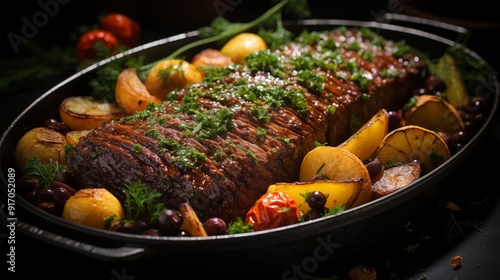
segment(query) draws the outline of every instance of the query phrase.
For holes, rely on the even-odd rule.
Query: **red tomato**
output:
[[[93,60],[98,59],[95,49],[95,44],[99,42],[103,43],[106,48],[110,51],[110,54],[114,54],[117,50],[119,44],[115,36],[111,33],[107,31],[103,30],[99,30],[91,30],[83,34],[78,40],[76,50],[76,54],[78,62],[82,62],[86,60]]]
[[[246,213],[245,225],[252,224],[254,230],[264,230],[297,223],[300,218],[300,212],[293,198],[289,195],[279,191],[267,193],[260,198],[250,210]]]
[[[140,28],[137,22],[125,15],[117,13],[109,13],[100,18],[100,28],[108,31],[115,35],[119,42],[125,46],[130,47],[134,47],[139,44],[140,36]]]

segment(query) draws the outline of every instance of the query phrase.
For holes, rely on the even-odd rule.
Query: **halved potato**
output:
[[[352,180],[356,178],[362,178],[362,186],[360,195],[356,199],[352,206],[352,207],[360,205],[371,200],[372,191],[371,188],[371,180],[369,172],[361,160],[354,154],[342,148],[329,146],[319,146],[307,153],[301,164],[299,178],[300,182],[308,182],[318,177],[325,180],[338,181]]]
[[[341,181],[321,180],[315,180],[307,182],[283,183],[277,183],[269,186],[267,192],[281,191],[290,195],[295,201],[301,212],[306,213],[310,211],[311,209],[306,201],[307,194],[318,190],[327,196],[325,207],[331,210],[332,209],[338,206],[344,205],[345,209],[351,208],[354,204],[362,190],[363,184],[363,178],[353,178],[353,179]]]
[[[144,83],[150,94],[161,100],[164,100],[167,93],[175,89],[179,89],[194,83],[201,82],[203,79],[203,74],[196,66],[189,62],[181,59],[167,59],[156,64],[149,72]]]
[[[445,100],[435,95],[421,95],[414,98],[416,102],[415,106],[413,106],[405,112],[404,121],[404,125],[416,125],[435,131],[448,133],[452,135],[460,131],[464,130],[465,126],[458,112],[455,107]]]
[[[127,68],[120,73],[117,79],[115,90],[115,98],[118,105],[122,107],[127,114],[133,114],[137,111],[141,111],[145,109],[150,102],[157,104],[161,103],[162,101],[149,93],[145,85],[138,76],[135,68]]]
[[[387,133],[388,132],[389,114],[385,109],[381,109],[355,133],[346,140],[337,146],[347,150],[359,157],[363,161],[371,159],[371,158],[377,149],[380,143]]]
[[[64,164],[66,140],[64,135],[57,131],[44,127],[35,127],[24,134],[18,142],[15,149],[14,158],[18,170],[22,171],[28,160],[32,157],[38,157],[43,163],[48,164],[51,162],[55,163]]]
[[[116,103],[106,102],[90,96],[74,96],[64,99],[60,105],[59,110],[61,120],[72,130],[90,130],[107,121],[121,117],[125,115],[125,110]]]
[[[398,165],[414,162],[420,163],[423,168],[423,174],[430,172],[450,158],[450,152],[446,143],[440,135],[436,132],[419,126],[411,125],[407,125],[388,133],[381,143],[377,153],[384,167]]]
[[[103,188],[90,188],[79,190],[66,201],[62,215],[63,219],[79,224],[101,229],[105,228],[106,219],[113,218],[115,221],[120,219],[124,216],[124,211],[120,202],[116,197],[107,190]]]
[[[267,45],[263,38],[257,34],[245,32],[239,34],[235,36],[225,43],[225,45],[221,48],[220,52],[225,55],[231,57],[232,61],[237,64],[241,64],[245,62],[245,57],[250,54],[262,50],[267,49]]]
[[[421,172],[421,165],[417,162],[412,162],[389,168],[383,170],[379,175],[372,179],[372,183],[373,199],[380,198],[406,186],[420,178]]]

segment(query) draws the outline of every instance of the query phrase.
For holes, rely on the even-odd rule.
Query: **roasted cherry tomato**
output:
[[[86,60],[94,60],[100,58],[96,51],[96,44],[101,43],[109,50],[109,54],[114,54],[117,50],[119,45],[118,41],[114,35],[108,31],[95,29],[96,30],[91,30],[81,35],[77,43],[76,52],[78,62],[82,62]]]
[[[245,225],[252,224],[255,231],[264,230],[293,224],[298,222],[300,218],[300,212],[294,199],[289,195],[280,191],[269,192],[262,196],[246,214]]]
[[[117,39],[119,43],[127,47],[134,47],[139,44],[140,36],[140,28],[137,22],[133,20],[127,16],[119,13],[109,13],[100,18],[100,28],[107,31],[111,32]]]

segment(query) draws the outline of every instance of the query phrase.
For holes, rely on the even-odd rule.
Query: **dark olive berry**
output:
[[[161,234],[164,235],[174,235],[178,232],[183,221],[182,215],[181,214],[178,210],[166,209],[161,212],[160,213],[158,217],[158,228]]]
[[[427,89],[432,92],[441,92],[445,91],[447,87],[445,82],[443,80],[439,79],[434,75],[431,75],[426,79],[425,84],[426,89]]]
[[[63,188],[67,190],[69,192],[73,194],[75,194],[77,190],[67,184],[62,182],[63,181],[53,181],[51,184],[51,188]]]
[[[388,130],[391,131],[397,128],[401,127],[402,123],[402,113],[399,111],[390,111],[388,112],[389,116]]]
[[[42,202],[54,202],[53,197],[53,189],[49,188],[44,188],[36,190],[35,197],[35,201],[39,203]]]
[[[216,217],[212,217],[212,218],[207,219],[203,225],[207,235],[221,235],[226,234],[227,226],[224,220],[220,218]]]
[[[365,163],[365,166],[369,172],[370,178],[373,178],[377,175],[382,171],[382,166],[381,161],[379,157],[377,157]]]
[[[326,203],[327,198],[322,192],[318,191],[312,191],[307,197],[306,201],[311,209],[323,209]]]
[[[70,192],[67,188],[61,187],[56,187],[52,189],[53,191],[53,198],[52,198],[56,205],[62,209],[64,206],[66,202],[74,193]]]
[[[304,220],[307,221],[312,220],[323,217],[328,211],[328,209],[323,207],[324,208],[318,209],[312,209],[307,213],[303,216]]]
[[[484,98],[476,97],[471,97],[468,102],[463,108],[466,112],[473,113],[478,113],[487,114],[489,110],[489,104]]]
[[[60,121],[58,121],[55,119],[46,119],[43,124],[43,126],[52,130],[65,134],[71,130],[66,124]]]

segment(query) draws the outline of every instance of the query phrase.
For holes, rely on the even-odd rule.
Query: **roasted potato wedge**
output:
[[[258,51],[263,50],[268,48],[266,43],[263,38],[256,34],[252,33],[245,32],[237,35],[232,38],[224,44],[220,51],[223,55],[228,55],[235,64],[241,64],[245,62],[245,57],[248,55]]]
[[[389,113],[385,109],[381,109],[355,133],[346,140],[337,146],[347,150],[354,154],[363,161],[371,159],[371,158],[375,152],[388,131],[389,119]]]
[[[344,205],[345,209],[351,208],[353,206],[361,192],[363,185],[363,178],[356,178],[342,181],[320,180],[315,180],[308,182],[282,183],[277,183],[269,186],[266,192],[280,191],[289,194],[295,201],[301,212],[306,213],[312,210],[306,202],[307,194],[318,190],[327,196],[327,200],[325,207],[329,209],[332,209],[338,206]]]
[[[421,165],[417,162],[412,162],[404,164],[385,169],[378,175],[372,179],[372,191],[373,193],[372,198],[374,199],[382,197],[391,193],[406,186],[415,181],[421,177]]]
[[[445,97],[450,104],[456,107],[461,107],[467,105],[469,97],[463,78],[461,73],[457,67],[454,58],[449,54],[444,54],[437,63],[435,71],[438,79],[445,81],[446,85],[444,92]]]
[[[56,162],[64,164],[65,151],[65,147],[67,143],[65,137],[62,133],[55,131],[45,127],[36,127],[25,133],[18,142],[14,154],[15,163],[18,170],[23,170],[26,163],[31,157],[38,157],[44,163]]]
[[[370,175],[366,167],[358,157],[352,153],[342,148],[329,146],[321,146],[315,148],[305,155],[301,164],[299,178],[300,182],[308,182],[314,179],[320,178],[325,180],[338,181],[352,180],[358,178],[362,178],[362,185],[361,192],[353,204],[352,207],[360,205],[371,200],[372,191],[371,188],[371,180]]]
[[[206,231],[194,210],[189,203],[182,203],[179,210],[183,218],[183,221],[180,227],[181,230],[184,230],[188,232],[193,236],[207,236],[207,235]]]
[[[465,129],[464,123],[455,107],[445,100],[435,95],[422,95],[414,97],[416,104],[407,110],[405,111],[404,122],[405,125],[416,125],[438,132],[444,132],[452,135]]]
[[[125,110],[116,103],[106,102],[90,96],[72,96],[64,99],[60,104],[59,111],[61,120],[72,130],[90,130],[107,121],[121,117],[125,115]]]
[[[135,68],[127,68],[120,73],[117,79],[115,90],[115,97],[117,104],[123,108],[127,114],[134,114],[135,112],[144,110],[150,102],[157,104],[163,102],[155,96],[151,95],[148,91],[145,85],[138,76]]]
[[[160,100],[164,100],[167,93],[175,89],[179,89],[194,83],[201,82],[203,79],[203,74],[196,66],[189,62],[181,59],[167,59],[156,64],[149,72],[144,83],[149,93]]]
[[[67,201],[64,207],[62,218],[66,220],[79,224],[101,229],[105,229],[105,224],[107,219],[112,218],[117,221],[122,218],[124,214],[124,211],[120,202],[116,197],[107,190],[103,188],[90,188],[78,190],[73,196],[71,196]]]
[[[440,135],[436,132],[419,126],[411,125],[407,125],[388,133],[381,143],[377,153],[383,166],[385,167],[413,162],[419,162],[423,168],[422,174],[428,173],[443,163],[450,158],[450,152],[446,143]]]

